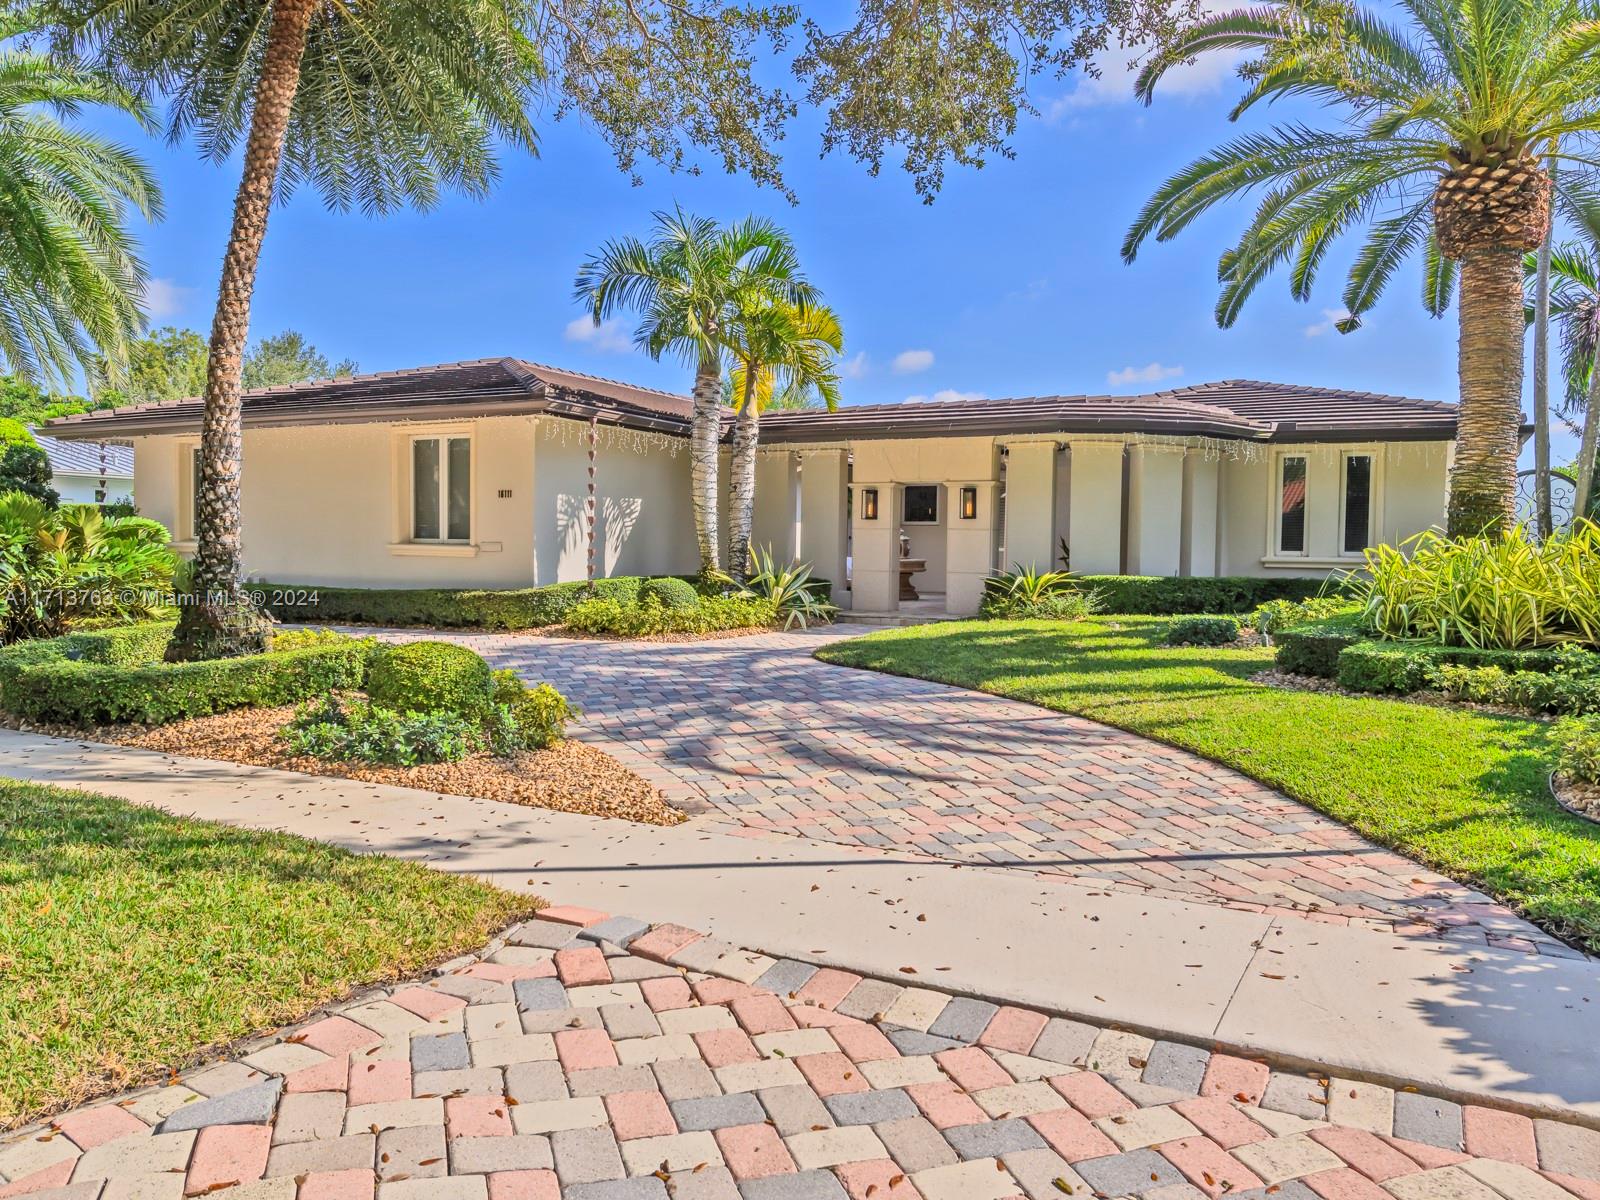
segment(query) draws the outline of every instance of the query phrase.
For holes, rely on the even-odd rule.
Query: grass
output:
[[[207,1048],[286,1023],[359,987],[414,972],[485,941],[498,928],[537,906],[533,898],[384,857],[358,855],[293,836],[240,830],[142,808],[110,797],[0,779],[0,1130],[191,1063]]]
[[[1271,664],[1272,650],[1166,646],[1160,642],[1167,618],[1104,617],[1081,623],[1014,621],[942,623],[891,630],[826,646],[817,655],[828,662],[955,684],[1094,719],[1198,753],[1299,799],[1377,841],[1495,897],[1559,936],[1594,952],[1600,951],[1600,827],[1570,814],[1550,798],[1545,784],[1551,750],[1541,722],[1383,699],[1281,690],[1250,682],[1250,676]]]

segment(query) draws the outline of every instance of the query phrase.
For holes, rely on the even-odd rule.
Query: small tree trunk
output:
[[[210,339],[203,424],[192,594],[183,609],[167,657],[174,659],[209,659],[255,652],[265,647],[272,625],[243,590],[240,527],[240,488],[242,449],[241,375],[255,277],[316,0],[274,0],[266,49],[255,91],[251,122]]]
[[[1533,390],[1535,458],[1535,526],[1540,540],[1548,539],[1553,531],[1550,460],[1549,341],[1550,307],[1550,279],[1553,230],[1548,231],[1538,250],[1534,305]]]
[[[1600,441],[1600,364],[1591,367],[1585,416],[1580,443],[1574,514],[1574,525],[1587,517],[1593,491],[1597,446]]]
[[[1495,535],[1513,519],[1516,471],[1519,452],[1525,323],[1522,283],[1522,253],[1515,249],[1495,247],[1470,250],[1461,260],[1459,364],[1460,400],[1456,454],[1450,480],[1447,526],[1450,536]]]
[[[721,379],[720,364],[713,361],[701,364],[696,376],[693,393],[694,410],[691,437],[691,475],[693,510],[700,555],[702,576],[708,577],[720,570],[718,468],[721,408]]]
[[[747,368],[746,392],[733,429],[730,490],[731,496],[730,571],[741,584],[749,577],[756,480],[756,462],[759,433],[759,414],[754,392],[755,370]]]

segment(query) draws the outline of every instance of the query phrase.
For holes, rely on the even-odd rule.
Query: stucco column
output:
[[[1190,449],[1185,454],[1183,462],[1182,541],[1180,556],[1180,574],[1209,577],[1217,574],[1216,546],[1220,471],[1220,461],[1200,450]]]
[[[946,608],[949,613],[976,614],[981,603],[984,581],[992,572],[997,523],[999,483],[995,480],[955,481],[947,484],[942,508],[946,515]],[[963,515],[962,492],[970,488],[975,494],[976,514],[970,518]]]
[[[899,576],[899,533],[902,505],[899,485],[891,481],[859,481],[852,484],[852,608],[858,611],[886,612],[898,610]],[[875,493],[876,516],[869,515]]]
[[[799,465],[800,507],[798,545],[798,558],[811,566],[814,575],[830,580],[833,586],[833,602],[841,607],[850,607],[851,594],[846,585],[848,452],[842,449],[828,449],[804,453]]]
[[[799,467],[797,454],[786,451],[760,451],[757,456],[755,501],[752,526],[753,548],[770,553],[781,566],[794,561],[798,553],[799,506]]]
[[[1127,568],[1129,574],[1167,577],[1179,574],[1183,513],[1183,477],[1184,451],[1181,447],[1135,443],[1129,449]]]
[[[1119,574],[1122,569],[1122,514],[1123,446],[1121,442],[1071,441],[1070,492],[1068,540],[1071,570],[1079,574]]]
[[[1055,525],[1056,443],[1052,440],[1008,443],[1006,474],[1006,570],[1015,564],[1042,571],[1056,568],[1057,553]]]

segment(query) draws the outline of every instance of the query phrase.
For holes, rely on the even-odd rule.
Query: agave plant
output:
[[[792,563],[787,566],[779,566],[770,548],[755,547],[750,553],[754,570],[746,582],[745,593],[773,602],[779,616],[783,617],[785,630],[797,625],[806,629],[812,621],[827,623],[833,619],[838,609],[821,596],[819,586],[813,579],[810,564]]]
[[[1042,571],[1025,567],[1018,563],[1011,572],[1000,572],[986,580],[986,594],[1004,601],[1020,604],[1036,604],[1053,593],[1072,589],[1071,577],[1067,571]]]

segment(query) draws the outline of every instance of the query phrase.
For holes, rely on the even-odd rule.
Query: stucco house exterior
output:
[[[1400,540],[1442,522],[1457,413],[1445,403],[1331,389],[1233,380],[1137,396],[1073,396],[861,406],[763,416],[754,540],[836,582],[836,600],[862,613],[900,611],[902,559],[925,563],[913,577],[919,611],[974,612],[987,574],[1015,563],[1059,568],[1064,550],[1075,573],[1318,576],[1359,563],[1367,545]],[[594,449],[599,574],[691,573],[698,566],[689,497],[689,397],[503,357],[247,392],[242,495],[245,564],[254,577],[285,583],[366,586],[520,587],[585,578],[590,450]],[[49,424],[58,439],[131,441],[142,512],[169,525],[180,548],[191,544],[201,401],[187,400],[74,415]]]

